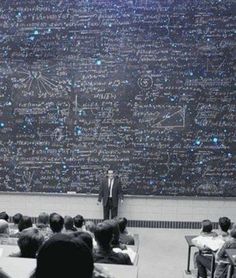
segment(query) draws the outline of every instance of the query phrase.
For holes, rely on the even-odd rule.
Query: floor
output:
[[[183,278],[187,277],[192,278],[190,275],[186,276],[184,275],[184,271],[187,267],[187,253],[188,249],[187,244],[184,237],[186,235],[195,235],[199,234],[200,230],[190,229],[159,229],[137,228],[129,228],[130,232],[139,234],[140,241],[139,252],[139,260],[138,264],[139,272],[138,278]],[[191,263],[190,268],[194,268],[193,267],[191,258]]]

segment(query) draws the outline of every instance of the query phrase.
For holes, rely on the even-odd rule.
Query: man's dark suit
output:
[[[117,216],[118,212],[118,205],[119,199],[123,200],[123,194],[120,179],[116,176],[115,175],[112,190],[112,198],[109,198],[109,193],[108,178],[103,179],[100,185],[99,192],[98,202],[101,202],[101,200],[103,201],[103,205],[104,219],[109,219],[109,213],[111,209],[111,218],[113,218]]]

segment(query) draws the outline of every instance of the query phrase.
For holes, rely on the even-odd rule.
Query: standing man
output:
[[[103,203],[104,220],[109,219],[110,213],[111,210],[111,218],[113,218],[117,216],[118,212],[118,203],[120,198],[122,204],[123,202],[123,195],[120,178],[114,174],[113,170],[108,170],[107,172],[107,176],[103,179],[100,185],[99,192],[98,203],[100,203],[102,199]]]

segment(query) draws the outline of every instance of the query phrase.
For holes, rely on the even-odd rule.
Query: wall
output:
[[[213,221],[217,221],[220,216],[227,216],[236,222],[235,210],[236,212],[236,203],[234,198],[214,198],[209,199],[205,198],[173,197],[166,197],[125,196],[125,201],[120,207],[119,214],[126,217],[130,220],[172,221],[192,221],[197,222],[207,218],[211,219]],[[82,214],[85,218],[102,219],[102,205],[96,205],[97,195],[75,194],[38,194],[4,193],[0,193],[0,211],[7,211],[11,216],[17,212],[20,212],[26,215],[37,216],[40,212],[45,211],[50,213],[55,211],[64,215],[68,214],[73,216],[77,214]]]

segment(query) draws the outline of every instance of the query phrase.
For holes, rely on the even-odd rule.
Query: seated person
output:
[[[119,239],[120,243],[126,244],[129,245],[134,245],[134,237],[130,234],[128,233],[126,229],[127,223],[127,219],[124,217],[117,219],[120,231]]]
[[[236,224],[234,224],[230,233],[230,236],[231,238],[225,242],[223,246],[217,251],[216,256],[216,260],[217,264],[214,275],[214,278],[226,278],[227,276],[228,261],[225,250],[228,249],[236,249]]]
[[[21,213],[16,213],[13,217],[13,224],[9,226],[9,229],[10,235],[15,234],[18,232],[18,225],[23,216]]]
[[[2,219],[8,222],[9,218],[8,214],[4,211],[2,212],[0,212],[0,219]]]
[[[19,238],[21,232],[25,229],[32,227],[32,219],[28,216],[22,216],[22,217],[19,222],[18,227],[18,232],[14,233],[16,234],[11,234],[10,236],[15,238]]]
[[[43,234],[45,240],[49,239],[52,234],[52,231],[49,226],[49,215],[47,213],[43,212],[44,213],[40,213],[37,219],[37,223],[36,226],[39,231]]]
[[[113,238],[111,244],[113,249],[114,248],[118,248],[122,250],[123,250],[127,249],[126,245],[121,243],[120,243],[119,239],[120,237],[120,233],[119,226],[117,220],[113,219],[109,220],[105,220],[104,222],[106,222],[110,224],[113,228]]]
[[[220,219],[219,217],[219,233],[218,237],[213,237],[215,240],[220,239],[214,243],[218,243],[215,245],[218,245],[216,249],[215,249],[211,251],[216,251],[220,248],[221,248],[225,241],[227,241],[229,238],[228,230],[231,224],[231,222],[229,218],[225,217],[221,217]],[[211,266],[212,256],[207,256],[203,254],[198,254],[196,257],[196,261],[200,277],[206,278],[207,276],[207,270],[211,270]],[[203,245],[202,250],[204,249],[204,246]],[[205,247],[205,250],[207,250],[207,247]],[[206,237],[206,232],[205,235]]]
[[[59,233],[54,235],[50,239],[46,241],[40,249],[37,258],[37,265],[35,271],[31,276],[31,278],[41,278],[52,277],[61,278],[72,277],[76,277],[76,273],[79,278],[93,278],[93,271],[94,267],[92,253],[83,241],[79,239],[74,240],[70,234],[65,234]]]
[[[95,238],[97,242],[98,247],[96,251],[95,249],[94,256],[94,261],[98,263],[119,264],[133,265],[130,259],[130,257],[126,254],[120,253],[116,253],[112,250],[112,246],[111,244],[113,237],[113,231],[114,229],[112,225],[109,221],[105,221],[101,223],[100,223],[96,226],[95,233]]]
[[[50,227],[53,233],[53,234],[60,233],[61,233],[62,229],[63,229],[64,221],[63,217],[60,215],[56,213],[52,213],[50,216],[49,223],[50,223]]]
[[[44,242],[44,238],[40,231],[36,228],[31,227],[31,228],[24,229],[21,233],[17,242],[20,249],[20,252],[18,253],[12,254],[9,256],[14,257],[34,258],[35,258],[39,249],[43,243]]]
[[[78,230],[74,227],[73,218],[70,216],[65,216],[64,219],[64,226],[63,233],[69,233],[77,231]]]
[[[73,219],[74,223],[74,227],[75,226],[77,230],[83,230],[83,226],[85,222],[84,218],[82,218],[84,217],[80,215],[76,215]]]
[[[0,219],[0,244],[3,245],[17,245],[17,239],[10,238],[9,233],[9,225],[7,221],[2,219]]]
[[[92,238],[93,242],[93,246],[96,250],[97,246],[97,245],[94,234],[96,227],[95,223],[92,221],[86,221],[85,224],[85,231],[89,233]]]

